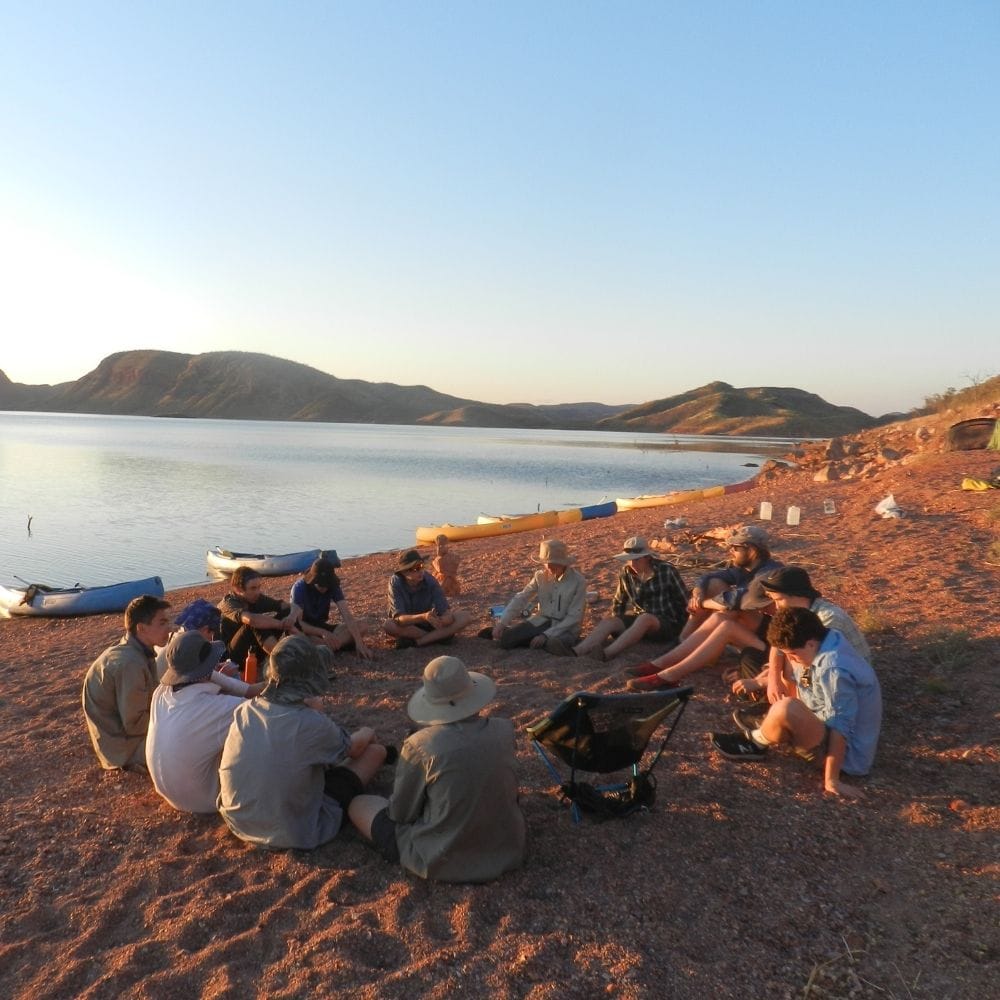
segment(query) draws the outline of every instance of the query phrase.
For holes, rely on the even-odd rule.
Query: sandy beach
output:
[[[100,771],[84,729],[79,690],[89,662],[122,633],[121,616],[0,622],[0,816],[0,991],[6,997],[495,997],[504,998],[775,997],[969,998],[995,995],[1000,969],[1000,760],[998,567],[988,552],[1000,537],[1000,492],[962,492],[963,475],[986,477],[1000,462],[996,451],[943,452],[943,429],[965,413],[904,422],[860,437],[889,437],[905,456],[861,478],[822,483],[807,469],[780,471],[746,493],[550,529],[569,545],[597,598],[588,609],[587,629],[608,609],[619,564],[611,558],[629,535],[665,538],[664,517],[684,517],[691,532],[756,521],[761,501],[773,503],[774,557],[806,566],[823,594],[848,609],[869,634],[886,713],[876,765],[855,805],[823,797],[817,774],[783,753],[756,764],[732,764],[709,749],[708,732],[731,727],[732,701],[716,667],[692,675],[696,693],[658,769],[659,797],[650,813],[574,827],[523,731],[573,690],[621,691],[621,668],[661,651],[644,643],[608,665],[524,650],[506,652],[474,636],[491,605],[503,603],[527,581],[543,531],[456,544],[464,590],[457,603],[473,612],[476,624],[448,650],[497,679],[498,698],[488,711],[512,718],[519,730],[520,787],[530,838],[527,865],[492,885],[464,886],[425,883],[385,864],[349,830],[314,852],[264,852],[232,837],[219,818],[178,814],[157,796],[145,776]],[[410,727],[403,708],[433,650],[393,651],[381,636],[374,663],[341,655],[329,710],[348,726],[371,725],[389,742],[401,743]],[[356,613],[381,621],[394,552],[344,561],[342,584]],[[722,550],[682,548],[679,565],[689,585],[698,574],[694,559],[722,558]],[[168,594],[177,610],[194,596],[221,597],[221,583]],[[882,520],[872,508],[892,492],[905,516]],[[267,579],[265,592],[285,598],[293,578]],[[797,528],[783,522],[791,503],[803,510]],[[392,769],[383,769],[376,790],[391,790]]]

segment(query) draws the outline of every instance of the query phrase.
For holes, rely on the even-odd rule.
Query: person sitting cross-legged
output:
[[[388,586],[388,601],[390,617],[383,626],[386,633],[396,639],[396,648],[420,647],[449,640],[471,622],[471,615],[463,610],[451,610],[440,584],[424,567],[425,560],[416,549],[401,553]]]
[[[769,643],[781,650],[793,669],[796,697],[784,696],[771,705],[763,719],[748,721],[739,733],[712,733],[711,744],[728,759],[748,761],[763,759],[771,745],[790,743],[801,757],[821,768],[825,793],[853,798],[861,796],[859,788],[842,780],[842,774],[861,776],[868,774],[873,762],[880,730],[882,710],[880,685],[872,668],[840,633],[823,625],[818,616],[807,608],[795,607],[776,611],[768,631]]]
[[[241,666],[251,650],[262,662],[285,633],[296,629],[298,611],[290,606],[262,593],[261,574],[250,568],[241,565],[232,574],[229,581],[229,591],[218,604],[221,615],[221,639],[226,644],[230,657]]]
[[[292,585],[289,601],[294,613],[299,611],[298,626],[304,634],[326,645],[334,652],[353,648],[363,659],[371,659],[374,654],[364,641],[369,627],[367,622],[357,619],[353,614],[342,589],[334,562],[327,557],[320,557],[313,562],[307,572]],[[342,622],[335,625],[328,621],[333,604],[339,610]]]
[[[673,565],[659,558],[650,548],[645,537],[635,536],[625,540],[622,552],[613,557],[624,564],[619,573],[617,588],[611,603],[610,616],[601,620],[590,634],[567,652],[580,656],[589,655],[601,660],[609,660],[646,638],[663,643],[675,643],[686,621],[688,594],[683,581]],[[552,652],[561,651],[558,645]]]
[[[420,727],[401,747],[391,799],[361,794],[349,804],[350,821],[379,849],[384,858],[424,878],[453,882],[485,882],[522,865],[525,856],[526,826],[518,801],[513,724],[508,719],[478,714],[495,697],[495,682],[481,673],[467,670],[460,658],[445,655],[432,660],[425,668],[422,687],[410,698],[407,713]]]
[[[541,541],[538,555],[531,560],[542,565],[533,575],[527,586],[510,601],[492,628],[479,634],[485,638],[493,638],[504,650],[525,646],[561,655],[572,655],[568,645],[578,641],[586,604],[586,580],[573,566],[576,560],[562,540],[550,539]],[[533,606],[537,612],[526,619],[523,613]]]
[[[219,772],[220,786],[218,809],[231,832],[244,841],[267,847],[309,850],[332,839],[338,833],[349,802],[369,784],[381,765],[395,761],[395,751],[377,742],[374,731],[367,726],[350,733],[324,713],[322,697],[329,691],[330,649],[315,645],[305,636],[293,635],[280,640],[272,650],[266,669],[267,686],[259,696],[237,706],[225,740]]]

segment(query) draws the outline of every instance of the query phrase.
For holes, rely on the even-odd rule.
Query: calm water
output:
[[[481,512],[513,514],[588,505],[607,499],[739,481],[754,474],[744,463],[761,461],[768,441],[740,441],[739,447],[760,450],[735,452],[672,450],[678,446],[715,448],[717,442],[644,434],[172,419],[0,412],[0,583],[14,583],[16,578],[58,586],[95,585],[159,574],[169,589],[206,580],[205,551],[216,545],[237,550],[280,553],[317,547],[335,548],[344,556],[411,546],[417,525],[474,522]]]

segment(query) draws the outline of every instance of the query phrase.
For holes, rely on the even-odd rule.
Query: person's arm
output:
[[[116,705],[125,735],[131,737],[141,737],[147,733],[150,713],[150,704],[155,684],[150,680],[149,672],[144,665],[135,664],[118,671],[115,680]]]
[[[420,818],[424,809],[426,798],[426,779],[424,767],[407,740],[403,745],[396,766],[393,791],[389,801],[389,817],[398,824],[412,824]]]
[[[769,651],[768,664],[767,696],[769,703],[776,703],[784,697],[794,696],[794,688],[790,689],[787,679],[787,659],[779,648],[772,646]]]
[[[374,654],[364,641],[364,634],[360,624],[354,617],[346,599],[335,601],[343,623],[349,631],[354,641],[355,649],[358,654],[365,658],[371,658]]]
[[[619,573],[616,589],[610,607],[610,617],[615,618],[622,618],[628,599],[625,583],[627,571],[624,567]]]

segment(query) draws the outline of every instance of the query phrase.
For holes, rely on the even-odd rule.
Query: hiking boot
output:
[[[741,733],[711,733],[711,744],[724,756],[729,759],[744,761],[758,761],[764,759],[768,749],[757,744],[748,736]]]
[[[630,667],[624,668],[623,673],[626,677],[645,677],[659,672],[660,668],[650,661],[646,661]]]
[[[739,729],[748,736],[759,727],[770,706],[766,703],[756,703],[748,706],[738,708],[733,711],[732,716]]]
[[[412,648],[416,646],[416,641],[406,637],[400,637],[395,640],[394,649],[399,650]]]

